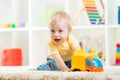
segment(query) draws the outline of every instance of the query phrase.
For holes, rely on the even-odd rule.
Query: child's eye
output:
[[[60,33],[64,31],[63,30],[59,30]]]
[[[55,31],[56,30],[52,30],[50,31],[54,33]]]

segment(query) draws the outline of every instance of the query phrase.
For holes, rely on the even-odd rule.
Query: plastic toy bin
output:
[[[3,49],[2,56],[2,64],[0,65],[5,66],[21,66],[22,64],[22,49],[20,48],[6,48],[8,49]]]

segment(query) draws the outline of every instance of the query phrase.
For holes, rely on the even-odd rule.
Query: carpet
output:
[[[0,80],[120,80],[120,72],[119,70],[113,71],[96,72],[68,72],[52,71],[44,71],[28,70],[0,70]]]

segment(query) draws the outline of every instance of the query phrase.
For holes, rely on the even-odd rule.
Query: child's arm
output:
[[[69,71],[69,69],[65,64],[59,53],[55,53],[50,56],[55,60],[56,63],[59,67],[61,71]]]
[[[80,50],[80,46],[77,40],[76,38],[75,40],[75,37],[71,35],[69,41],[70,45],[73,49],[74,51],[79,50]]]
[[[79,50],[80,50],[80,47],[76,45],[74,48],[74,51]]]

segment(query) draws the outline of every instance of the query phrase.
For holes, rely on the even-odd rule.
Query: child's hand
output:
[[[63,71],[64,72],[70,72],[70,69],[68,68]]]

